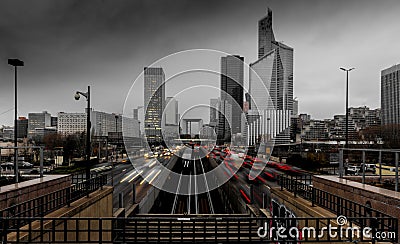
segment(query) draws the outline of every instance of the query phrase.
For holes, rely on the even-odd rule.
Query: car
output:
[[[21,168],[32,168],[33,166],[33,164],[28,162],[23,161],[19,161],[18,163],[18,167]]]
[[[265,169],[261,175],[261,177],[262,177],[267,180],[272,181],[276,181],[278,176],[277,177],[278,173],[277,172],[271,169]]]
[[[154,158],[154,156],[153,152],[148,152],[150,153],[145,153],[144,156],[146,159],[150,158]]]
[[[124,159],[120,162],[123,163],[130,163],[130,160],[128,159]]]
[[[360,167],[358,166],[348,166],[345,171],[347,173],[345,174],[354,175],[359,175],[360,169]]]
[[[374,164],[365,164],[365,171],[368,172],[375,172],[376,170],[376,165]]]
[[[243,162],[242,167],[249,168],[251,168],[252,167],[254,162],[252,158],[250,157],[248,157],[244,159]]]
[[[1,170],[5,171],[3,170],[13,170],[14,168],[14,163],[10,162],[4,162],[6,163],[2,163],[0,164]]]

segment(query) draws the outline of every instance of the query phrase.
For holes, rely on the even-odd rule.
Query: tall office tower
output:
[[[383,125],[396,124],[400,124],[400,81],[399,77],[400,73],[400,63],[389,68],[385,69],[381,71],[381,103],[382,123]]]
[[[37,130],[43,130],[47,127],[50,127],[51,125],[51,115],[46,111],[41,112],[43,113],[29,113],[28,116],[28,138],[32,138],[36,136],[37,134]]]
[[[293,101],[293,110],[292,115],[296,117],[297,117],[298,114],[299,102],[297,98],[294,98]]]
[[[163,113],[165,106],[165,76],[164,72],[162,68],[146,67],[144,69],[144,109],[145,113],[144,120],[144,129],[149,142],[153,143],[156,142],[161,142],[162,113]]]
[[[260,125],[260,130],[253,130],[252,133],[259,133],[259,135],[250,135],[254,138],[264,138],[264,140],[274,139],[276,144],[286,143],[290,142],[290,117],[293,112],[293,48],[286,45],[281,42],[276,41],[272,28],[272,11],[268,8],[267,15],[259,21],[259,34],[258,49],[259,59],[250,65],[249,78],[249,90],[255,105],[251,104],[253,110],[258,110],[261,120],[256,122]],[[268,90],[270,99],[266,96],[266,90]]]
[[[133,109],[133,119],[134,119],[138,120],[139,118],[139,109],[135,108],[137,109]]]
[[[215,128],[217,126],[219,115],[218,117],[219,112],[218,114],[220,100],[216,98],[212,98],[214,99],[210,99],[210,120],[209,122],[210,126]]]
[[[246,103],[246,108],[247,110],[251,110],[252,109],[251,105],[252,107],[252,103],[254,103],[252,100],[250,93],[246,92],[245,95],[245,101],[247,104]],[[246,110],[245,113],[247,112]]]
[[[217,130],[217,144],[221,145],[226,143],[230,143],[232,138],[231,139],[232,133],[231,135],[232,130],[231,130],[233,122],[233,111],[232,104],[227,100],[223,100],[221,99],[219,106],[218,117],[219,117],[218,121]]]
[[[168,125],[178,125],[179,123],[178,103],[178,101],[173,97],[168,97],[166,98],[165,107],[166,105],[164,112],[165,120],[165,124]]]
[[[262,57],[270,51],[274,49],[272,45],[272,42],[276,40],[275,39],[272,27],[272,10],[268,8],[267,11],[267,16],[258,21],[258,58]]]
[[[241,122],[243,103],[243,97],[244,57],[237,55],[229,55],[221,58],[221,103],[226,107],[227,104],[230,104],[231,108],[231,121],[227,121],[225,116],[220,114],[218,123],[219,123],[218,127],[222,134],[219,133],[220,139],[224,138],[225,142],[230,141],[230,135],[233,134],[241,133]],[[228,128],[228,131],[225,129]]]
[[[17,137],[20,138],[25,138],[27,137],[28,125],[28,119],[25,117],[19,117],[17,121]]]
[[[179,128],[180,124],[179,112],[178,101],[173,97],[168,97],[166,98],[165,107],[165,111],[164,109],[162,132],[163,138],[166,143],[173,143],[179,136],[180,132]]]
[[[259,60],[267,55],[275,54],[272,68],[272,77],[270,80],[270,95],[276,109],[282,109],[293,110],[293,48],[275,40],[275,38],[272,27],[272,11],[268,7],[267,15],[259,21],[259,31],[258,48]]]

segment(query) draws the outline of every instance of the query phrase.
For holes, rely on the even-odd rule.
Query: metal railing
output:
[[[312,193],[313,189],[312,184],[312,177],[311,175],[289,176],[288,176],[281,174],[282,175],[278,175],[278,179],[277,181],[278,183],[281,187],[281,189],[285,188],[289,191],[294,193],[295,197],[298,195],[306,199],[311,200],[312,200]]]
[[[362,241],[397,242],[398,224],[397,219],[391,219],[391,226],[383,228],[375,225],[355,225],[354,222],[369,223],[382,222],[384,218],[364,218],[360,221],[349,217],[347,224],[338,225],[335,218],[272,218],[241,216],[217,217],[163,217],[159,216],[149,217],[140,217],[127,218],[45,218],[41,217],[31,218],[8,218],[0,219],[5,223],[0,238],[1,243],[161,243],[182,243],[195,242],[199,243],[214,242],[222,243],[231,242],[236,243],[240,242],[247,243],[255,242],[270,243],[283,242],[287,243],[310,242],[343,242]],[[9,225],[10,221],[15,222],[25,222],[30,223],[22,228],[16,228]],[[365,228],[369,228],[368,236],[362,234]]]
[[[316,205],[331,211],[339,216],[340,215],[357,219],[362,219],[363,217],[367,217],[384,218],[390,220],[395,218],[377,210],[350,200],[338,196],[329,192],[316,188],[311,185],[304,182],[304,178],[300,176],[299,177],[295,176],[287,177],[289,176],[279,175],[278,182],[282,189],[284,188],[290,192],[293,192],[295,197],[299,196],[307,200],[311,201],[313,206]],[[378,224],[384,226],[388,226],[392,223],[384,221]],[[357,222],[357,224],[366,224]]]
[[[0,210],[0,217],[10,218],[27,217],[34,217],[43,216],[60,208],[65,206],[69,206],[73,202],[95,191],[103,186],[107,184],[107,175],[99,175],[99,176],[92,178],[87,181],[83,181],[65,188],[38,197],[21,203],[16,204],[7,208]],[[0,222],[0,227],[2,226],[2,222]],[[26,224],[21,222],[20,224]]]
[[[71,174],[72,178],[72,184],[76,184],[78,183],[86,180],[86,173],[83,169],[82,171],[74,172],[76,173]]]

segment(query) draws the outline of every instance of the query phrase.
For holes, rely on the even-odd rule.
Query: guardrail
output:
[[[273,243],[282,242],[287,243],[310,242],[354,242],[361,241],[376,242],[397,242],[398,224],[396,218],[391,227],[384,228],[374,225],[355,225],[354,222],[369,223],[375,223],[385,218],[363,218],[359,220],[352,218],[342,225],[337,223],[337,218],[273,218],[242,216],[217,217],[170,217],[156,216],[154,217],[109,218],[45,218],[41,217],[31,218],[4,218],[0,220],[4,222],[4,228],[1,233],[1,243],[161,243],[217,242],[221,243],[232,242],[236,243],[240,242],[247,243],[255,242],[260,243]],[[22,228],[10,227],[9,222],[27,222],[30,223]]]
[[[393,219],[397,219],[384,213],[377,210],[369,207],[350,200],[338,196],[326,191],[316,188],[309,184],[305,183],[304,178],[300,176],[299,177],[295,176],[287,177],[289,176],[279,175],[278,183],[283,191],[283,187],[290,192],[293,192],[295,197],[299,196],[307,200],[311,201],[313,206],[316,205],[331,211],[339,216],[340,215],[357,219],[364,217],[386,218],[388,221],[378,223],[383,226],[390,226]],[[357,224],[361,224],[365,225],[365,223],[361,223],[357,222]]]
[[[73,202],[85,196],[86,196],[107,184],[107,175],[101,175],[96,177],[92,178],[87,181],[83,181],[62,189],[50,193],[9,207],[4,209],[0,210],[0,217],[8,218],[31,217],[45,216],[45,215],[62,207],[68,206]],[[19,224],[26,224],[21,221],[17,226],[21,226]],[[0,222],[0,227],[2,226],[2,222]]]

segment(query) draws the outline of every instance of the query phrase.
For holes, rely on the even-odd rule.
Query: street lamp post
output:
[[[349,72],[353,70],[354,68],[347,69],[342,67],[341,66],[341,70],[346,72],[346,137],[345,148],[348,148],[348,84]]]
[[[90,86],[88,86],[88,89],[86,93],[85,93],[78,91],[76,92],[75,97],[76,100],[79,100],[81,95],[85,97],[87,102],[87,107],[86,111],[87,115],[87,119],[86,140],[86,180],[89,180],[90,178],[90,157],[91,153],[90,136],[91,123],[90,116]]]
[[[99,140],[98,144],[99,142],[98,147],[98,160],[100,163],[101,151],[101,143],[102,133],[101,129],[102,123],[100,122],[98,123],[99,127]]]
[[[118,133],[118,120],[119,116],[117,115],[115,115],[115,124],[116,140],[117,138],[116,143],[115,152],[116,156],[115,159],[116,163],[118,159],[118,153],[117,149],[118,145],[118,138],[119,140]]]
[[[147,126],[147,132],[149,133],[145,133],[147,137],[148,136],[147,140],[148,139],[147,141],[148,145],[149,143],[151,148],[151,142],[150,144],[151,138],[151,136],[150,129],[151,127],[149,123]]]
[[[159,140],[158,134],[157,131],[157,126],[154,126],[154,142],[155,146],[158,146]]]
[[[141,129],[140,123],[141,123],[139,119],[139,115],[137,114],[137,118],[139,123],[139,130],[140,146],[142,149],[143,145],[141,130],[140,127]],[[139,109],[144,109],[144,106],[137,106],[136,110],[137,112],[138,113]],[[133,116],[135,119],[135,110],[134,108]],[[139,150],[139,154],[140,156],[140,152]],[[145,132],[145,129],[144,130]]]
[[[15,180],[17,184],[19,182],[18,169],[18,159],[17,140],[17,135],[18,131],[17,126],[17,67],[20,66],[24,66],[24,62],[18,59],[8,59],[8,63],[9,65],[14,66],[15,74],[15,93],[14,98],[15,102],[14,113],[14,148],[15,146],[14,153],[14,168]]]

